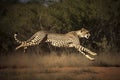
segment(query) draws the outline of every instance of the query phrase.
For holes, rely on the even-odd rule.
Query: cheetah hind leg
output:
[[[27,47],[24,47],[24,53],[26,53]]]
[[[14,49],[17,50],[22,47],[24,46],[22,44],[20,45],[19,46]],[[24,53],[26,53],[27,47],[24,47]]]
[[[14,49],[17,50],[22,47],[24,46],[22,44],[18,46]]]

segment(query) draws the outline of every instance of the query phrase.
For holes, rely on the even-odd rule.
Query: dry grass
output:
[[[120,57],[119,59],[120,54],[118,53],[112,53],[114,54],[108,53],[102,53],[99,55],[98,56],[93,64],[94,66],[98,66],[111,67],[120,67]]]
[[[14,68],[21,67],[73,67],[86,66],[90,65],[94,62],[90,61],[83,56],[79,54],[64,54],[58,55],[54,52],[50,53],[52,54],[43,55],[37,54],[27,54],[29,53],[25,54],[17,54],[5,56],[1,56],[0,59],[0,64],[1,68],[10,67]]]
[[[120,80],[120,79],[119,75],[120,71],[119,67],[112,67],[115,66],[120,66],[120,61],[119,54],[113,54],[115,55],[103,53],[95,57],[97,59],[95,61],[91,61],[85,58],[83,55],[74,53],[68,54],[64,52],[59,55],[58,56],[56,52],[51,52],[50,54],[40,55],[42,54],[37,54],[30,52],[32,53],[28,53],[24,54],[22,53],[18,53],[11,55],[4,56],[0,56],[0,79],[3,80]],[[96,67],[97,66],[105,66],[103,67]],[[93,67],[94,65],[95,67]]]
[[[28,53],[24,54],[20,54],[20,53],[12,55],[4,56],[0,56],[0,68],[17,68],[32,67],[75,67],[90,66],[102,66],[106,67],[110,66],[114,67],[112,66],[119,67],[120,65],[120,59],[118,54],[110,55],[112,54],[106,54],[104,53],[103,55],[103,53],[97,56],[96,55],[96,60],[94,61],[90,61],[83,56],[84,55],[74,53],[70,54],[67,54],[63,53],[60,55],[58,55],[54,52],[53,52],[50,54],[43,55],[37,54],[30,54]]]

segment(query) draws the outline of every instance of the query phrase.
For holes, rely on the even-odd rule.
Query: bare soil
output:
[[[12,67],[14,68],[1,68],[0,71],[0,80],[120,80],[120,67],[62,67],[46,68],[39,68],[37,67],[38,68],[33,67],[35,68],[28,68],[22,67],[24,68],[20,68],[16,67],[18,68]]]
[[[63,54],[60,56],[56,55],[56,53],[53,53],[49,55],[45,55],[27,54],[17,54],[5,56],[0,56],[0,80],[120,80],[120,60],[119,55],[113,55],[115,56],[104,54],[99,55],[94,59],[96,59],[95,61],[91,61],[85,58],[84,56],[76,54],[68,54],[70,55]],[[100,67],[95,67],[97,66],[102,66]]]

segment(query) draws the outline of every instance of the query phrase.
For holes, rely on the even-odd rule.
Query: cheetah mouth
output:
[[[87,40],[89,37],[90,36],[86,36]]]
[[[90,35],[86,35],[85,38],[88,39],[89,39]]]

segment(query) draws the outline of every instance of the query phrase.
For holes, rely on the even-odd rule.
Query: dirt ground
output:
[[[58,67],[54,68],[10,68],[0,69],[0,80],[120,80],[120,67]]]
[[[100,55],[95,58],[97,60],[93,61],[87,60],[85,57],[77,54],[68,54],[70,55],[63,54],[60,56],[56,55],[56,53],[48,55],[25,54],[17,54],[5,56],[0,56],[0,80],[120,80],[120,59],[118,55],[117,56],[105,55]],[[98,66],[100,67],[97,67]]]

